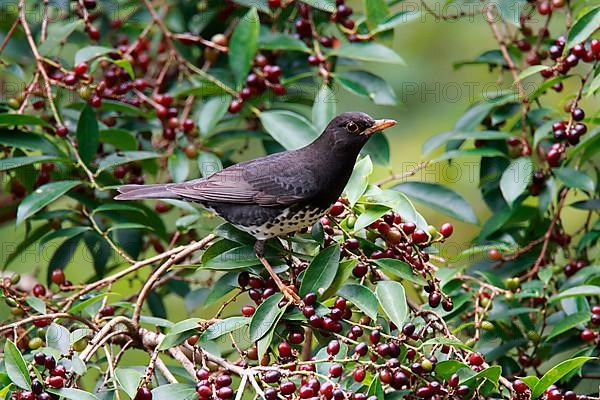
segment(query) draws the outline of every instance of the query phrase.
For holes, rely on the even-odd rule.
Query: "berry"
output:
[[[51,277],[51,281],[58,285],[62,285],[65,281],[65,275],[63,270],[59,268],[52,270]]]
[[[493,261],[499,261],[503,259],[503,257],[500,251],[496,249],[490,249],[488,252],[488,258]]]
[[[357,278],[361,278],[365,276],[366,275],[368,271],[368,267],[366,264],[359,262],[353,269],[352,271],[353,275]]]
[[[428,236],[426,232],[421,229],[417,229],[419,230],[414,231],[412,235],[412,239],[414,243],[419,244],[426,242],[428,240]]]
[[[380,343],[379,342],[381,338],[381,334],[379,330],[375,329],[370,333],[369,338],[370,342],[374,344]]]
[[[455,373],[453,374],[452,374],[448,380],[448,385],[453,388],[457,386],[458,386],[459,380],[459,375]]]
[[[445,223],[440,227],[439,232],[446,238],[452,235],[453,231],[453,225],[450,223]]]
[[[216,377],[215,382],[216,386],[221,388],[224,387],[231,385],[232,381],[232,379],[230,375],[226,374],[221,374]]]
[[[263,378],[264,382],[269,383],[273,383],[277,382],[281,379],[281,375],[279,371],[275,370],[271,370],[264,373]]]
[[[57,136],[62,137],[63,137],[67,136],[68,132],[69,132],[67,127],[63,125],[59,125],[56,129],[56,132]]]
[[[585,118],[585,113],[583,109],[579,108],[574,108],[571,112],[571,113],[573,120],[577,121],[581,121],[582,120]]]
[[[365,379],[366,375],[366,372],[364,368],[363,367],[359,367],[354,371],[353,376],[354,380],[357,382],[361,382]]]
[[[47,370],[52,370],[54,369],[56,365],[56,361],[54,357],[51,355],[47,355],[44,362],[44,365]]]
[[[253,315],[256,309],[252,306],[250,305],[246,305],[244,306],[243,306],[241,311],[244,316],[249,317]]]
[[[594,331],[588,328],[587,328],[582,331],[581,330],[580,336],[581,340],[586,341],[593,341],[595,337],[595,335]]]
[[[81,63],[76,65],[74,69],[75,74],[78,76],[80,76],[84,74],[88,71],[88,64],[84,62]]]
[[[482,366],[485,361],[483,357],[480,353],[471,353],[469,356],[468,361],[471,366]]]
[[[59,364],[54,367],[54,368],[50,370],[50,375],[53,376],[57,376],[66,377],[66,373],[67,373],[65,366]]]
[[[337,340],[334,340],[330,341],[327,347],[327,353],[333,356],[338,354],[338,353],[340,349],[340,344]]]
[[[228,399],[232,398],[234,393],[232,388],[228,386],[226,387],[221,387],[217,392],[217,397],[221,399]]]
[[[38,297],[44,297],[46,294],[46,289],[43,285],[38,283],[37,285],[36,283],[32,289],[32,292],[33,296]]]
[[[433,308],[437,308],[439,305],[441,301],[442,297],[439,291],[434,291],[429,294],[428,301],[429,306]]]
[[[294,382],[288,381],[286,381],[281,383],[279,388],[282,395],[289,395],[293,394],[296,390],[296,386]]]
[[[329,369],[329,374],[333,377],[339,377],[341,376],[343,371],[343,367],[339,364],[333,364]]]
[[[343,213],[345,208],[343,204],[339,202],[336,202],[330,209],[329,214],[333,216],[337,216]]]
[[[43,352],[39,352],[34,355],[34,360],[37,365],[44,366],[45,362],[46,356]]]
[[[292,355],[292,349],[288,342],[280,342],[278,346],[279,354],[282,357],[288,357]]]
[[[64,385],[64,378],[61,376],[50,376],[47,381],[48,385],[52,387],[53,388],[62,388]]]
[[[242,100],[240,100],[234,99],[230,104],[228,108],[228,111],[233,114],[241,111],[243,103]]]
[[[315,394],[314,390],[309,386],[304,385],[302,386],[301,386],[298,393],[300,397],[301,398],[305,399],[312,398]]]
[[[316,304],[317,299],[317,295],[313,292],[310,292],[305,295],[303,299],[305,305],[312,305]]]

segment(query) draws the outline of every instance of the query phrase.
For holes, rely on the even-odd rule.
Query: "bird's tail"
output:
[[[116,200],[128,200],[151,199],[176,199],[181,198],[167,189],[168,184],[155,184],[143,185],[132,184],[121,186],[117,189],[120,194],[115,197]]]

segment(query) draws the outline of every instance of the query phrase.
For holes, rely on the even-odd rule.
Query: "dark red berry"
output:
[[[282,342],[278,344],[279,355],[282,357],[288,357],[292,355],[292,349],[288,342]]]
[[[76,65],[74,69],[75,74],[78,76],[80,76],[84,74],[88,71],[88,64],[84,62],[81,63]]]
[[[480,353],[471,353],[469,356],[468,361],[470,365],[475,366],[482,366],[485,361],[483,357]]]
[[[50,376],[47,380],[48,385],[52,387],[53,388],[62,388],[64,385],[64,378],[61,376]]]
[[[51,281],[58,285],[62,285],[65,281],[65,275],[63,270],[59,268],[53,270],[51,274]]]
[[[428,236],[426,232],[423,230],[419,229],[415,231],[414,231],[412,235],[412,239],[414,243],[419,244],[426,242],[428,240]]]
[[[583,109],[579,108],[574,108],[571,112],[571,113],[573,120],[577,121],[581,121],[582,120],[585,118],[585,113]]]
[[[440,227],[439,232],[446,238],[452,235],[453,231],[453,225],[450,223],[445,223]]]
[[[46,294],[46,289],[43,285],[38,283],[37,285],[36,283],[32,289],[32,292],[33,296],[38,297],[44,297]]]
[[[363,367],[359,367],[354,371],[353,376],[354,380],[357,382],[361,382],[365,379],[366,375],[366,372],[364,368]]]
[[[252,306],[250,305],[246,305],[244,306],[243,306],[241,311],[244,316],[249,317],[253,315],[256,309]]]
[[[327,353],[331,355],[337,355],[340,349],[340,344],[337,340],[333,340],[331,341],[330,341],[327,347]]]

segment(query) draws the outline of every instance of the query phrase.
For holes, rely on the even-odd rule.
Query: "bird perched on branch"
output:
[[[265,241],[270,238],[281,236],[313,225],[339,197],[348,181],[359,153],[372,134],[394,125],[396,121],[388,119],[375,120],[363,112],[346,112],[334,118],[318,138],[303,148],[274,154],[233,165],[207,177],[180,183],[140,185],[125,185],[118,188],[120,194],[114,198],[120,200],[161,199],[176,199],[198,203],[217,214],[238,228],[252,235],[257,239],[254,248],[257,256],[284,295],[289,299],[298,302],[299,298],[293,290],[285,285],[271,267],[265,256]]]

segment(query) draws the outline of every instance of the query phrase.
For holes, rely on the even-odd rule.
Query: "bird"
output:
[[[309,144],[299,149],[285,151],[232,165],[209,176],[180,183],[152,184],[145,185],[129,184],[118,187],[117,200],[174,199],[197,203],[218,215],[239,229],[248,233],[255,238],[254,252],[286,298],[296,303],[301,300],[292,288],[286,286],[274,271],[265,257],[265,241],[271,238],[281,237],[316,223],[340,196],[349,180],[355,164],[361,150],[373,134],[395,125],[397,121],[390,119],[374,119],[364,112],[344,112],[331,120],[321,134]],[[296,132],[286,132],[292,136]]]

